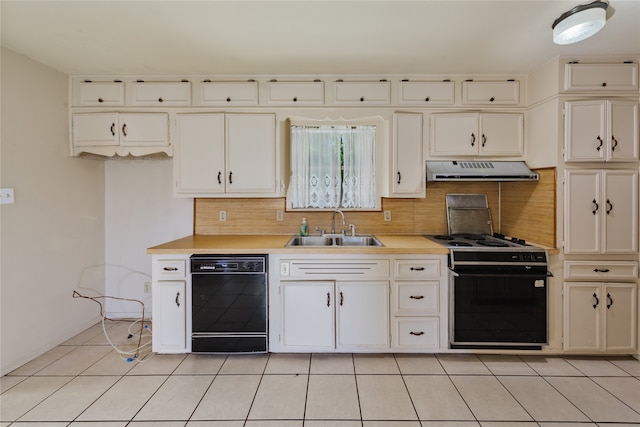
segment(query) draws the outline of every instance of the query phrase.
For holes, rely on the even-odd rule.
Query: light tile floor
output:
[[[105,340],[101,325],[97,325],[0,379],[0,426],[55,427],[59,426],[138,427],[304,427],[518,427],[541,426],[546,427],[625,426],[640,425],[640,361],[627,357],[573,357],[443,354],[434,355],[374,354],[154,355],[141,362],[126,362]],[[121,336],[126,341],[129,324],[113,321],[108,328],[110,338]]]

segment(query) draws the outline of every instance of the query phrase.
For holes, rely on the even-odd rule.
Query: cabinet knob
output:
[[[494,102],[495,101],[495,97],[491,97],[489,100],[490,102]]]
[[[606,81],[605,83],[604,81],[601,85],[602,87],[606,87],[607,85]]]
[[[361,97],[360,100],[360,102],[364,102],[365,98],[363,97]]]
[[[425,99],[425,102],[429,102],[430,101],[430,97],[428,95]]]
[[[163,98],[161,96],[158,100],[158,102],[162,103],[163,102]]]
[[[105,102],[104,101],[103,98],[98,98],[98,102],[101,103]]]
[[[226,102],[231,102],[231,98],[229,97],[227,97],[226,100]]]
[[[293,100],[293,102],[297,102],[298,98],[297,100],[297,97],[294,97]]]

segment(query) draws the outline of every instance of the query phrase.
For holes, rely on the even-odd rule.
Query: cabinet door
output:
[[[421,105],[425,106],[438,105],[450,105],[454,104],[454,81],[433,82],[407,81],[403,81],[398,83],[398,104],[403,105]]]
[[[125,97],[124,82],[81,82],[78,86],[78,92],[75,97],[76,99],[75,104],[82,106],[119,106],[124,105]]]
[[[478,145],[480,141],[478,133],[478,115],[474,113],[456,113],[446,114],[432,114],[430,121],[430,154],[433,156],[450,156],[465,155],[474,156],[478,154]]]
[[[74,114],[72,120],[73,144],[78,147],[93,146],[114,146],[119,144],[119,134],[118,113],[83,113],[81,114]]]
[[[603,242],[602,253],[609,254],[634,254],[638,252],[638,172],[633,170],[602,170],[603,196],[600,203],[600,214],[603,219]]]
[[[577,282],[573,283],[565,283],[564,288],[564,325],[563,344],[564,350],[571,351],[598,351],[602,348],[601,315],[601,304],[604,304],[601,293],[601,285],[598,283],[588,283]]]
[[[371,282],[336,282],[337,314],[337,348],[376,349],[385,349],[389,347],[389,281],[373,281]]]
[[[177,114],[177,140],[174,161],[174,169],[176,193],[189,195],[202,194],[223,194],[225,189],[224,140],[224,114]]]
[[[524,154],[523,131],[523,114],[480,114],[479,119],[480,126],[479,131],[480,137],[479,154],[487,156],[521,156]]]
[[[324,82],[320,81],[314,82],[267,82],[267,104],[272,105],[320,105],[324,104]]]
[[[637,289],[637,285],[632,283],[605,283],[603,286],[603,310],[605,311],[604,320],[604,351],[629,351],[634,352],[636,349],[636,325],[637,301],[636,297]]]
[[[153,303],[153,327],[152,331],[153,337],[152,346],[154,352],[165,353],[184,353],[186,350],[186,301],[185,296],[186,282],[182,280],[178,281],[158,281],[154,283],[152,305]]]
[[[637,161],[639,157],[639,146],[638,103],[634,101],[608,101],[609,109],[609,113],[607,119],[609,154],[609,161]]]
[[[424,168],[423,149],[423,139],[422,114],[418,113],[398,113],[394,115],[394,135],[392,159],[393,164],[392,185],[392,190],[391,195],[398,197],[424,197],[426,185],[425,182],[426,177]]]
[[[565,253],[600,254],[601,250],[601,211],[605,209],[601,196],[600,175],[599,170],[566,170],[565,175],[565,186],[564,239]]]
[[[200,101],[202,105],[258,105],[258,83],[254,81],[239,82],[235,81],[233,82],[203,82],[200,84],[201,90],[201,99]]]
[[[601,92],[610,91],[638,91],[638,64],[565,64],[565,68],[564,91],[597,91]]]
[[[226,124],[225,128],[226,136],[226,192],[237,194],[274,194],[277,189],[275,119],[275,114],[226,114]]]
[[[464,81],[462,84],[462,104],[489,105],[515,105],[519,103],[519,81],[513,81],[494,82],[488,81],[482,82]]]
[[[169,145],[168,114],[164,113],[133,113],[129,114],[119,114],[120,145],[125,146],[164,146]]]
[[[191,82],[136,82],[131,84],[131,104],[138,106],[189,106],[191,103]]]
[[[334,83],[334,101],[336,104],[349,105],[386,105],[390,104],[390,82],[384,81],[378,82],[338,82]]]
[[[606,101],[577,101],[565,103],[565,136],[564,161],[604,161],[606,158]]]
[[[335,312],[334,283],[330,281],[309,281],[305,282],[282,282],[280,287],[281,293],[281,305],[282,309],[281,318],[282,329],[281,334],[281,343],[286,347],[333,350],[335,345]]]

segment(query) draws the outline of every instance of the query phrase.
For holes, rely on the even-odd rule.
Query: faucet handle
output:
[[[350,223],[347,228],[347,230],[351,230],[351,236],[355,236],[356,234],[356,228],[355,224],[351,223]]]
[[[324,235],[325,234],[325,230],[324,229],[320,229],[317,225],[315,228],[315,232],[316,231],[320,232],[321,235]]]

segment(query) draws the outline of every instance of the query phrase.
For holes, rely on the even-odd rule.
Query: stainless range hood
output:
[[[538,181],[539,175],[531,170],[521,161],[426,161],[427,181]]]

